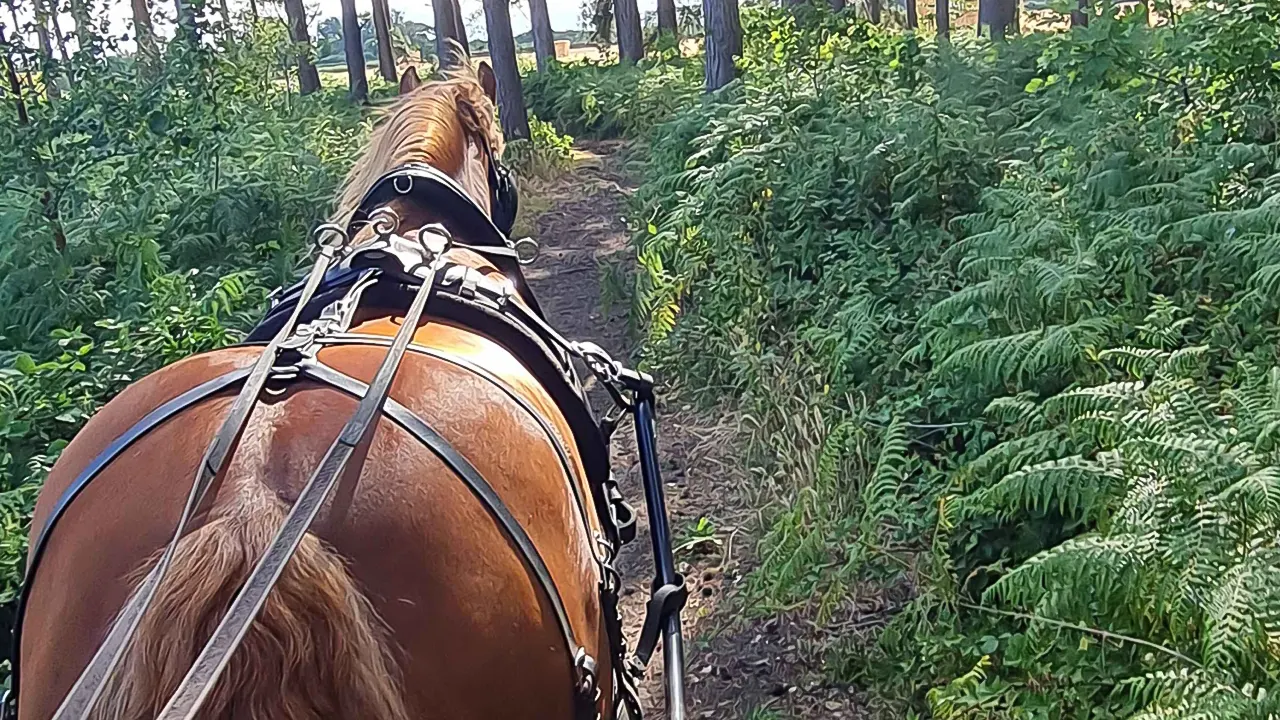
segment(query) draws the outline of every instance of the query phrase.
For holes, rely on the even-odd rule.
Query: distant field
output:
[[[600,59],[603,55],[597,46],[589,44],[570,48],[566,60],[588,59],[595,60]],[[331,76],[345,83],[346,67],[342,62],[331,62],[316,65],[322,77],[322,83],[326,81],[326,76]],[[532,49],[518,53],[518,62],[531,66],[535,64],[535,58]],[[420,66],[428,64],[430,60],[412,59],[401,59],[399,66],[415,65]],[[377,72],[378,66],[376,61],[366,62],[366,72],[371,76]],[[472,58],[476,60],[489,60],[489,53],[473,53]]]

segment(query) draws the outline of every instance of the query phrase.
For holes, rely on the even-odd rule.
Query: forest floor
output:
[[[743,455],[741,419],[730,406],[703,409],[680,401],[678,389],[659,387],[658,440],[678,570],[686,576],[691,596],[683,615],[687,650],[687,716],[694,719],[863,718],[859,698],[848,689],[827,684],[819,666],[822,656],[813,626],[802,617],[761,617],[745,611],[740,589],[751,569],[759,537],[760,520]],[[624,218],[634,183],[626,169],[627,146],[618,142],[579,143],[575,169],[554,181],[521,185],[522,219],[516,226],[540,241],[541,255],[526,274],[552,324],[568,338],[594,341],[616,358],[633,361],[638,345],[626,318],[629,302],[610,287],[634,268],[634,252]],[[654,568],[632,429],[626,424],[616,434],[613,463],[624,493],[640,515],[636,540],[623,548],[617,565],[624,584],[621,609],[629,645],[638,637]],[[657,650],[641,690],[647,718],[665,718],[661,649]],[[598,411],[607,409],[611,401],[588,383]]]

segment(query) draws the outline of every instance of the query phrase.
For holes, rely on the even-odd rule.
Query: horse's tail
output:
[[[251,719],[256,720],[405,720],[407,714],[383,626],[364,595],[355,586],[340,558],[312,535],[306,535],[200,713],[201,720]],[[191,666],[282,521],[283,515],[275,498],[266,498],[257,483],[250,483],[248,506],[213,519],[181,539],[166,577],[139,626],[130,649],[93,714],[95,720],[149,720],[157,716]]]

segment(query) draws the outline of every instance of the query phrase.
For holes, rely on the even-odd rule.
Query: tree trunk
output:
[[[155,37],[150,11],[147,0],[131,0],[131,6],[133,18],[134,32],[138,55],[144,65],[149,66],[158,61],[160,56]]]
[[[623,62],[634,64],[640,61],[644,57],[643,39],[640,15],[638,9],[637,0],[614,0],[615,20],[620,58]]]
[[[675,0],[657,0],[657,17],[659,34],[665,33],[669,33],[673,36],[678,38],[678,24]]]
[[[66,36],[61,30],[55,5],[50,17],[61,60],[65,63],[69,62],[69,54],[66,45]],[[73,80],[68,76],[69,81]]]
[[[258,22],[260,20],[260,16],[257,4],[257,0],[249,0],[249,6],[251,18],[254,23]]]
[[[219,13],[225,25],[224,31],[230,36],[232,22],[227,0],[219,0]]]
[[[389,7],[386,0],[372,0],[372,15],[377,44],[380,73],[385,80],[394,83],[398,80],[389,27]]]
[[[737,0],[703,0],[705,43],[705,83],[707,92],[712,92],[723,87],[735,78],[734,56],[742,54],[742,30],[740,22]]]
[[[9,84],[10,93],[14,98],[18,121],[20,125],[27,125],[29,122],[21,85],[12,56],[7,51],[1,58],[4,62],[6,78]],[[2,25],[0,25],[0,46],[6,46],[7,42]]]
[[[198,31],[196,27],[195,12],[190,0],[175,0],[175,7],[178,29],[175,38],[185,34],[190,41],[194,43],[198,41]]]
[[[319,90],[320,84],[317,70],[311,58],[311,43],[307,27],[305,11],[302,0],[284,0],[284,7],[288,21],[290,37],[298,53],[297,58],[299,73],[300,94],[305,96]]]
[[[935,0],[935,18],[938,37],[944,40],[949,37],[950,27],[950,20],[949,15],[950,9],[949,4],[949,0]]]
[[[75,25],[75,33],[79,51],[87,51],[92,44],[91,21],[83,0],[70,0],[70,12]]]
[[[881,0],[868,0],[868,17],[871,23],[876,24],[880,24],[882,19],[882,7]]]
[[[539,72],[544,72],[556,61],[553,29],[550,23],[547,0],[529,0],[530,12],[536,61]]]
[[[918,28],[918,21],[917,4],[916,0],[905,0],[905,20],[907,28],[913,30]]]
[[[47,24],[47,19],[41,19],[36,22],[36,31],[42,59],[42,70],[41,74],[47,98],[52,102],[61,99],[61,91],[57,81],[57,74],[53,70],[53,54]]]
[[[362,103],[367,101],[368,89],[360,26],[355,6],[355,0],[341,0],[343,41],[349,81],[349,95],[352,100]]]
[[[488,36],[489,52],[497,82],[497,97],[500,120],[504,137],[509,140],[530,138],[530,127],[522,91],[522,86],[516,58],[516,49],[510,21],[509,0],[483,0]]]
[[[979,35],[982,23],[989,26],[992,40],[1003,43],[1015,19],[1016,5],[1015,0],[980,0],[979,9]]]
[[[453,8],[453,15],[456,25],[456,36],[466,55],[470,58],[470,48],[469,41],[465,25],[465,19],[462,13],[459,0],[452,0]]]
[[[450,40],[461,44],[464,52],[468,50],[457,32],[461,24],[457,6],[452,0],[437,0],[432,3],[436,32],[436,49],[439,66],[443,69],[454,66],[457,60],[454,56],[454,51],[450,44]]]
[[[1088,0],[1079,0],[1077,8],[1070,13],[1070,23],[1072,27],[1088,27]]]
[[[846,0],[831,0],[831,7],[834,12],[843,12],[846,8]]]
[[[44,82],[47,96],[51,102],[60,99],[60,89],[56,81],[56,75],[53,71],[54,59],[53,50],[48,27],[49,19],[44,0],[35,0],[33,6],[37,38],[42,64],[42,78]]]

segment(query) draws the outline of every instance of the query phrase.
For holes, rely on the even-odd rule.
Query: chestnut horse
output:
[[[574,717],[572,656],[547,596],[481,502],[435,454],[385,417],[326,502],[198,717],[269,720],[546,719]],[[598,664],[598,713],[611,717],[611,654],[599,591],[604,573],[593,554],[600,521],[576,504],[591,494],[578,447],[568,442],[570,473],[549,438],[548,427],[562,438],[573,437],[558,406],[518,357],[489,337],[455,323],[426,318],[412,339],[439,355],[409,352],[397,371],[390,396],[428,423],[487,479],[541,554],[577,640]],[[95,718],[151,720],[161,712],[357,402],[325,384],[299,380],[259,397],[232,455],[202,503],[126,652],[92,712]],[[27,599],[20,650],[22,720],[51,718],[174,530],[203,452],[225,417],[234,394],[221,393],[201,401],[155,427],[109,463],[68,506],[47,541]],[[419,86],[415,72],[405,73],[401,93],[348,177],[338,215],[348,216],[372,181],[404,163],[425,163],[449,175],[482,209],[490,209],[490,164],[503,148],[494,120],[494,74],[485,67]],[[94,416],[62,454],[39,497],[32,526],[32,547],[60,497],[95,457],[152,410],[212,378],[253,364],[262,348],[247,346],[212,351],[171,365],[128,387]],[[338,344],[319,350],[318,361],[367,384],[387,352],[385,345]],[[391,337],[403,312],[361,309],[352,332]],[[409,202],[392,202],[401,234],[447,217]],[[498,280],[506,279],[480,255],[458,247],[449,256]],[[464,368],[468,363],[486,370],[507,388]]]

